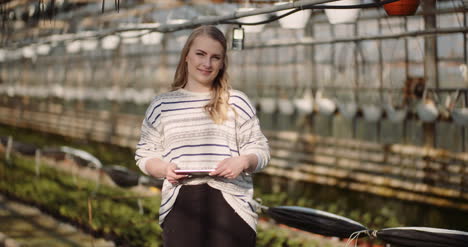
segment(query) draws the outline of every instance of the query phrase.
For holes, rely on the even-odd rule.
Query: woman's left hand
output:
[[[238,157],[233,157],[225,159],[218,164],[215,170],[208,175],[213,176],[217,176],[224,177],[228,179],[233,179],[237,178],[240,174],[241,173],[249,167],[249,162],[248,157],[244,156],[236,156]]]

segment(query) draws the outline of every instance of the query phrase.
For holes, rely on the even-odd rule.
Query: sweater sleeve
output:
[[[256,114],[255,108],[251,104],[247,97],[243,94],[241,94],[242,101],[237,104],[241,110],[239,114],[239,120],[237,134],[239,149],[239,155],[256,154],[258,161],[257,166],[254,172],[258,172],[264,169],[268,163],[270,159],[270,153],[268,141],[262,132],[260,127],[259,120]],[[244,103],[245,107],[241,104]]]
[[[160,130],[161,100],[155,99],[150,105],[147,110],[141,126],[141,134],[140,139],[136,146],[135,159],[137,165],[144,174],[149,175],[146,168],[146,162],[153,158],[157,158],[162,159],[163,149],[163,140]]]

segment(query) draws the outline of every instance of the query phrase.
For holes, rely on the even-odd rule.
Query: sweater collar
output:
[[[195,92],[187,90],[183,88],[179,88],[181,89],[176,90],[184,94],[198,97],[206,97],[211,95],[211,92]]]

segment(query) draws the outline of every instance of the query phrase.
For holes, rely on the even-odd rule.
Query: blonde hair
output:
[[[177,90],[186,86],[188,78],[188,72],[186,58],[190,50],[192,44],[195,39],[201,35],[205,35],[220,43],[223,47],[223,51],[222,55],[223,59],[223,65],[212,83],[211,94],[211,99],[205,107],[205,109],[215,123],[220,124],[227,120],[227,114],[229,107],[229,92],[230,86],[228,80],[227,68],[228,62],[227,53],[227,45],[225,36],[219,29],[214,26],[206,25],[208,26],[201,26],[195,29],[188,38],[182,50],[177,68],[175,73],[174,80],[171,86],[173,90]]]

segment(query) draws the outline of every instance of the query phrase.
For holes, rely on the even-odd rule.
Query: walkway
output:
[[[66,223],[59,222],[50,216],[44,214],[36,208],[8,200],[5,196],[0,195],[0,232],[15,240],[20,244],[24,244],[28,247],[86,247],[115,247],[114,243],[103,239],[96,239],[90,235],[84,233],[78,229]]]

